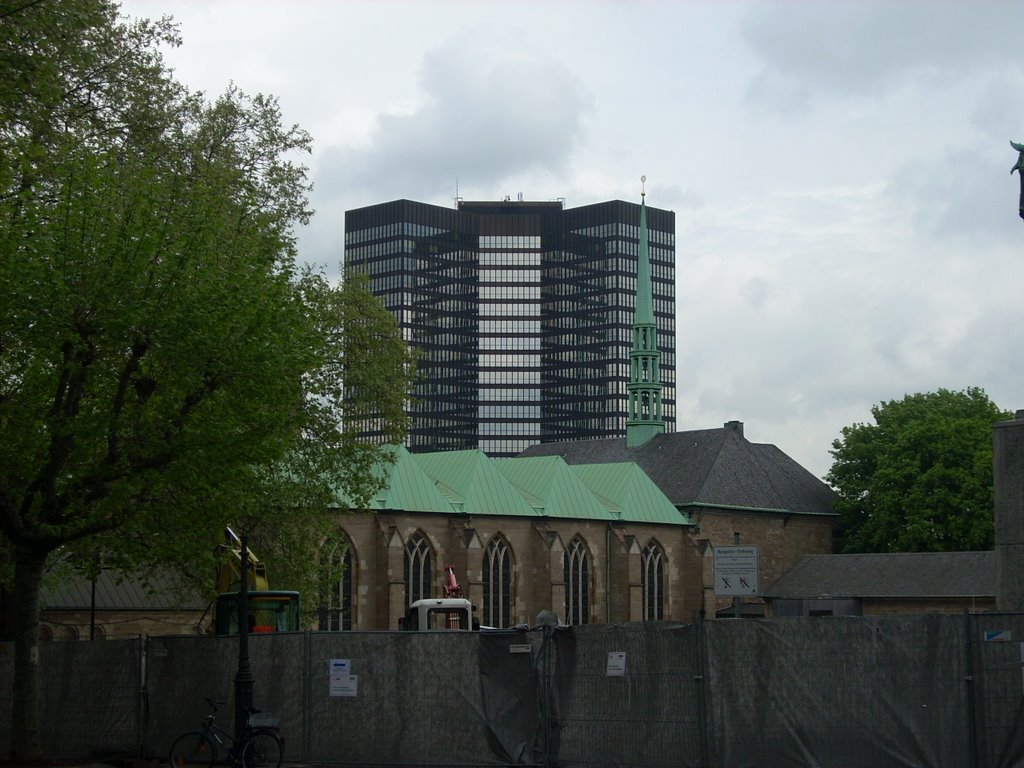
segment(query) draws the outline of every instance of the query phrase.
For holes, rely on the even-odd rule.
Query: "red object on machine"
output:
[[[458,582],[454,572],[454,565],[450,563],[445,565],[446,578],[443,587],[445,598],[464,598],[462,586]],[[448,615],[448,629],[460,629],[459,618],[456,614],[453,613]]]
[[[454,565],[449,563],[445,565],[446,579],[443,586],[445,598],[464,598],[463,590],[458,582],[454,572]]]

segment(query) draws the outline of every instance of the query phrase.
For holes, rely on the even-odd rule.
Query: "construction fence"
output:
[[[293,633],[250,637],[255,705],[280,717],[288,762],[320,766],[576,766],[811,767],[874,768],[878,766],[1000,768],[1024,765],[1024,614],[713,620],[690,625],[659,622],[491,632],[437,632]],[[179,636],[96,642],[50,642],[41,647],[42,742],[47,760],[166,755],[177,734],[198,728],[207,712],[206,696],[224,700],[217,722],[231,730],[233,681],[238,668],[238,638]],[[11,696],[0,697],[0,760],[10,757]],[[12,690],[13,646],[0,643],[0,691]]]

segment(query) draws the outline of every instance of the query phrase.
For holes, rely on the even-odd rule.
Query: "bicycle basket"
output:
[[[262,728],[279,729],[279,717],[270,713],[259,712],[250,714],[248,721],[249,726],[253,728]]]

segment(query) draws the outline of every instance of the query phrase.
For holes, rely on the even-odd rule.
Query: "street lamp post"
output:
[[[254,680],[249,658],[248,587],[248,578],[249,556],[247,544],[247,533],[243,531],[241,538],[241,569],[238,599],[238,629],[239,639],[238,666],[234,682],[234,734],[236,743],[240,741],[246,729],[248,709],[252,708]]]

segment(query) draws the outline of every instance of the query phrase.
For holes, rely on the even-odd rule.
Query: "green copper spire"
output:
[[[646,193],[642,192],[640,219],[639,243],[634,324],[655,324],[653,309],[653,291],[649,256],[647,218],[645,202]]]
[[[665,431],[665,426],[662,409],[662,385],[660,379],[660,352],[657,342],[657,329],[653,308],[653,290],[649,254],[647,220],[644,189],[641,202],[636,294],[632,349],[630,353],[630,379],[627,385],[628,407],[626,426],[627,447],[635,447],[644,444],[652,437]],[[640,181],[646,182],[645,175]]]

